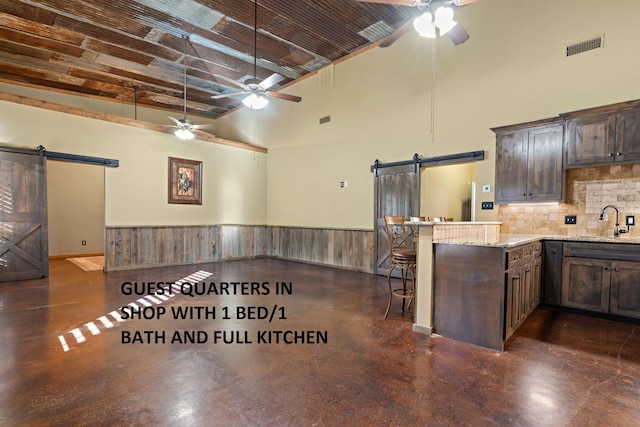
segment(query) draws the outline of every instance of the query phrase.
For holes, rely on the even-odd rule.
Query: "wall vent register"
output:
[[[575,43],[566,47],[566,55],[567,57],[581,53],[596,49],[603,48],[604,44],[604,34],[603,34],[592,37],[592,38]]]

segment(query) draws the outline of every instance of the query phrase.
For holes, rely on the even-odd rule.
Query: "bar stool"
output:
[[[387,318],[393,298],[396,297],[402,298],[402,309],[403,311],[410,306],[414,297],[415,289],[416,259],[416,250],[409,249],[409,245],[404,216],[384,216],[385,228],[389,242],[389,251],[391,263],[387,273],[389,293],[389,299],[384,318]],[[391,277],[392,271],[397,268],[401,270],[402,288],[393,288],[391,282]],[[407,286],[409,278],[411,274],[411,286]]]

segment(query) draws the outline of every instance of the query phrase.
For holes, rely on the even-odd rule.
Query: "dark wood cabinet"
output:
[[[563,242],[559,241],[543,241],[543,248],[544,259],[543,270],[543,287],[542,285],[543,300],[544,304],[561,305],[562,275],[563,249]]]
[[[636,108],[629,111],[615,112],[577,117],[567,120],[566,133],[566,164],[568,168],[605,165],[617,162],[634,162],[640,160],[640,109]]]
[[[524,321],[540,302],[540,278],[535,276],[541,272],[541,242],[534,242],[513,247],[483,246],[441,243],[434,243],[434,327],[436,333],[451,338],[502,351],[505,341]]]
[[[638,262],[620,261],[613,261],[611,267],[610,307],[609,312],[613,314],[636,318],[640,318],[640,265]]]
[[[505,295],[505,340],[509,337],[524,321],[540,302],[540,290],[542,268],[541,243],[535,242],[506,250]]]
[[[633,162],[640,160],[640,109],[616,114],[616,148],[615,157],[616,161]]]
[[[493,129],[496,134],[496,164],[495,199],[496,203],[523,202],[521,201],[535,202],[562,201],[564,193],[563,151],[563,140],[564,126],[556,120],[536,122],[526,126],[518,125]]]
[[[575,258],[571,257],[565,259],[563,265],[563,275],[564,281],[562,289],[562,306],[569,307],[598,312],[607,313],[609,309],[610,269],[610,261],[586,258]]]
[[[600,243],[573,242],[564,244],[563,252],[564,256],[562,276],[562,292],[561,305],[584,310],[636,318],[640,318],[640,245],[620,243]]]

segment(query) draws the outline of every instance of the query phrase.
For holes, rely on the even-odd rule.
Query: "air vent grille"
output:
[[[603,48],[604,44],[604,34],[601,34],[588,39],[573,44],[566,47],[566,55],[567,57],[589,51],[591,50]]]

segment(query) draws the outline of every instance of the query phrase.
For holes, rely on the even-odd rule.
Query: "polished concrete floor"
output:
[[[372,275],[270,259],[261,259],[109,273],[86,272],[65,260],[52,261],[48,279],[0,284],[0,426],[132,426],[485,426],[496,425],[539,426],[639,426],[640,414],[640,326],[538,309],[511,338],[503,354],[436,336],[430,338],[411,331],[411,315],[401,313],[399,302],[394,303],[388,320],[383,319],[387,295],[385,279]],[[125,295],[121,285],[126,282],[177,281],[201,270],[212,274],[205,281],[209,295],[186,296],[179,293],[149,302],[144,295]],[[219,295],[222,282],[259,282],[258,291],[269,295],[240,295]],[[171,309],[205,306],[217,319],[173,320]],[[142,298],[155,309],[140,312],[155,319],[117,320],[113,312],[124,306],[145,308]],[[184,331],[205,331],[195,337],[207,343],[170,343],[174,330],[184,339]],[[280,335],[281,340],[298,343],[265,343],[258,334],[275,330],[299,332]],[[238,307],[266,307],[252,311],[252,316],[269,318],[237,320]],[[275,295],[276,282],[291,284],[291,295]],[[164,330],[166,343],[146,343],[159,340]],[[121,343],[127,335],[137,343]]]

